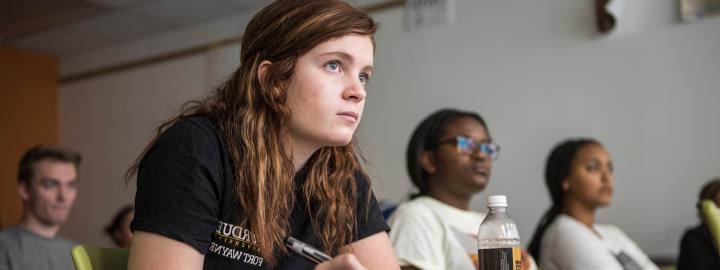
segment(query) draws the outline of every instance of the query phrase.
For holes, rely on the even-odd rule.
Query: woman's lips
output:
[[[488,173],[489,173],[489,169],[487,167],[480,165],[473,165],[472,167],[472,171],[477,174],[479,174],[487,177]]]
[[[357,122],[358,118],[358,114],[354,112],[350,111],[346,112],[337,113],[340,117],[350,122]]]

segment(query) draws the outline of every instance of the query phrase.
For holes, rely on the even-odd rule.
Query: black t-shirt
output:
[[[136,208],[132,229],[159,234],[188,244],[204,255],[204,269],[269,269],[270,267],[258,253],[254,234],[248,229],[237,225],[243,214],[235,198],[232,161],[214,123],[203,117],[190,117],[177,122],[164,132],[143,158],[138,169],[137,191],[135,200]],[[358,197],[357,202],[357,233],[354,241],[389,229],[383,218],[366,178],[357,176]],[[292,236],[306,243],[322,249],[318,236],[312,229],[309,213],[316,213],[312,210],[305,209],[301,192],[297,192],[296,203],[291,212],[289,219]],[[315,265],[296,255],[281,256],[275,249],[277,263],[273,269],[312,269]],[[306,179],[302,169],[294,179],[296,186]],[[369,209],[367,205],[367,196],[371,196]]]
[[[680,252],[677,264],[677,270],[715,270],[720,269],[720,256],[718,252],[718,248],[714,242],[714,238],[707,226],[701,223],[700,225],[692,229],[686,231],[682,238],[680,248]]]

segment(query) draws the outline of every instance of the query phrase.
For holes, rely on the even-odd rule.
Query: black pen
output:
[[[292,251],[308,260],[317,264],[319,264],[325,261],[331,260],[331,257],[320,251],[307,244],[296,239],[292,237],[287,237],[285,240],[285,246],[289,248]]]

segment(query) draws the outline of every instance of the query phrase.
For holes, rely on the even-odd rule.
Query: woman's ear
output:
[[[437,170],[434,157],[434,153],[431,151],[426,150],[421,152],[420,157],[420,163],[422,167],[427,173],[432,174],[436,172]]]
[[[257,74],[258,78],[257,76],[258,81],[262,84],[264,81],[263,77],[264,78],[266,74],[268,69],[272,64],[271,62],[267,60],[263,60],[259,65]]]
[[[569,191],[570,186],[569,181],[567,178],[563,180],[562,185],[562,190],[565,192]]]

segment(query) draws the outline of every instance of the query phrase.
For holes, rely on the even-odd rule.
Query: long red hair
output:
[[[294,73],[295,64],[298,58],[322,42],[349,34],[357,34],[371,37],[379,27],[368,14],[341,1],[335,0],[278,0],[258,12],[249,23],[241,41],[241,64],[232,75],[207,98],[185,104],[178,115],[165,122],[158,127],[156,136],[128,172],[125,179],[130,179],[136,172],[139,161],[164,130],[180,119],[190,116],[199,115],[208,117],[218,125],[235,167],[235,193],[243,211],[240,223],[248,227],[255,233],[260,254],[270,263],[274,263],[273,250],[286,251],[283,245],[284,238],[289,234],[289,216],[296,199],[293,190],[294,167],[291,158],[285,151],[287,143],[292,143],[288,128],[291,111],[286,105],[286,90]],[[315,152],[307,162],[308,176],[302,188],[305,206],[317,210],[312,215],[312,225],[328,253],[336,255],[341,247],[350,243],[356,231],[356,214],[356,203],[358,193],[355,181],[357,174],[367,176],[360,163],[354,137],[352,142],[347,146],[324,147]],[[263,77],[258,78],[258,68],[265,59],[272,63]]]

